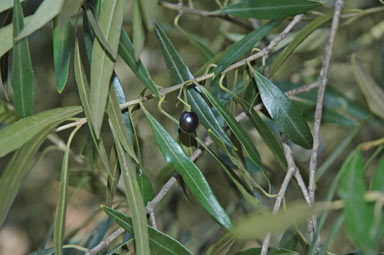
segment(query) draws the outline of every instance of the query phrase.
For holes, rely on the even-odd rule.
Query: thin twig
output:
[[[267,55],[279,42],[283,40],[296,24],[298,24],[303,17],[303,15],[297,15],[281,33],[265,48],[261,51],[226,68],[222,73],[226,73],[247,64],[247,62],[256,60],[256,59]],[[155,198],[147,204],[146,211],[149,213],[153,212],[154,209],[163,198],[168,192],[172,186],[176,183],[177,180],[174,174],[162,188]],[[97,254],[101,250],[108,245],[121,234],[124,233],[124,229],[119,228],[104,240],[95,247],[87,252],[86,251],[86,255],[90,255]],[[154,98],[154,95],[150,95],[139,99],[133,100],[120,105],[121,109],[128,107],[128,106],[138,104],[149,99]],[[168,88],[162,89],[161,91],[162,97],[169,93],[177,90],[192,82],[185,82]],[[199,83],[200,82],[208,79],[213,77],[215,73],[209,73],[196,78],[195,81]],[[195,161],[201,154],[203,149],[199,148],[191,155],[190,160]],[[211,145],[213,142],[208,136],[205,141],[207,146]]]
[[[286,142],[284,138],[283,140],[283,146],[285,157],[287,161],[288,166],[288,170],[284,179],[282,183],[279,191],[277,195],[276,199],[272,213],[274,215],[276,215],[278,211],[285,196],[285,193],[287,189],[289,183],[292,177],[295,172],[298,172],[295,165],[293,158],[293,154],[291,149]],[[262,255],[266,255],[268,250],[270,240],[271,236],[271,233],[268,233],[265,238],[263,244],[262,249],[260,254]]]
[[[336,35],[339,24],[341,13],[343,9],[344,5],[344,0],[337,0],[335,3],[335,10],[332,21],[331,30],[329,37],[328,42],[325,49],[323,61],[322,66],[318,80],[319,86],[316,107],[314,117],[313,144],[309,168],[309,183],[308,188],[311,205],[313,205],[315,201],[316,177],[317,162],[318,156],[318,151],[320,144],[320,129],[325,91],[328,79],[328,72],[332,55],[333,48]],[[310,228],[310,237],[312,240],[314,229]],[[313,227],[315,227],[316,220],[313,216]]]
[[[181,4],[177,4],[171,3],[164,1],[159,1],[159,5],[167,9],[178,11],[180,13],[195,15],[203,17],[207,17],[220,18],[227,21],[245,28],[251,30],[253,29],[251,25],[250,25],[225,14],[215,13],[208,11],[204,10],[194,9],[187,7]]]

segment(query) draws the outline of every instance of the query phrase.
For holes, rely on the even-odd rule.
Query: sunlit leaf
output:
[[[12,204],[24,180],[26,175],[31,167],[35,155],[40,146],[43,142],[48,134],[51,132],[54,127],[51,124],[40,130],[34,134],[33,139],[28,142],[19,150],[15,153],[9,161],[5,168],[2,172],[0,178],[0,195],[1,199],[0,208],[0,229],[1,229],[10,207]],[[2,145],[0,148],[5,148]]]
[[[70,146],[74,136],[78,130],[79,130],[80,126],[73,130],[71,134],[68,139],[63,159],[60,179],[60,183],[58,201],[56,209],[56,213],[55,220],[53,237],[55,249],[56,254],[59,255],[64,254],[62,250],[64,234],[66,217],[67,197],[68,173],[68,165],[70,149]]]
[[[182,244],[168,235],[157,230],[149,226],[148,225],[148,230],[150,245],[151,253],[149,254],[156,255],[191,255],[192,253],[187,250]],[[132,222],[130,218],[123,214],[117,211],[107,207],[103,206],[102,205],[102,209],[107,213],[107,215],[111,218],[126,231],[131,235],[135,234],[133,231]]]
[[[34,110],[34,77],[28,42],[27,38],[26,38],[15,43],[12,53],[12,67],[11,82],[14,94],[14,102],[17,114],[19,118],[24,118],[33,114]],[[24,27],[24,21],[22,9],[19,2],[15,0],[15,5],[13,9],[13,17],[12,21],[13,25],[13,36],[17,35]]]
[[[217,200],[204,176],[199,169],[186,155],[182,148],[175,140],[148,111],[143,108],[152,129],[156,142],[168,164],[170,165],[182,176],[185,183],[192,193],[203,207],[222,225],[228,229],[231,229],[231,221],[226,213]]]
[[[307,149],[311,149],[313,140],[309,127],[302,117],[299,111],[279,88],[261,74],[254,70],[252,70],[256,82],[259,90],[262,101],[268,112],[282,133],[288,137],[291,141]]]
[[[135,59],[136,54],[132,43],[129,38],[127,32],[122,28],[119,47],[118,52],[121,57],[127,64],[131,69],[140,81],[155,95],[159,98],[161,97],[160,93],[150,75],[148,71],[140,59],[137,62]]]
[[[91,87],[92,87],[90,99],[90,104],[92,120],[96,138],[100,137],[101,128],[105,109],[107,101],[111,78],[115,62],[111,59],[103,48],[100,42],[95,38],[93,47],[91,71]],[[98,23],[102,33],[113,51],[117,51],[121,31],[125,1],[123,0],[111,0],[109,1],[105,1],[101,10],[100,17]]]
[[[303,0],[270,0],[266,1],[262,0],[244,0],[242,2],[230,5],[216,12],[220,13],[247,18],[264,19],[279,19],[299,14],[320,6],[323,4],[317,1]]]
[[[67,119],[81,112],[82,111],[81,107],[77,106],[71,106],[67,107],[64,107],[53,109],[38,113],[26,118],[19,120],[12,124],[7,126],[0,131],[0,157],[1,157],[18,148],[19,148],[30,140],[40,132],[53,124],[57,125]]]
[[[72,25],[70,21],[63,27],[59,27],[57,19],[54,20],[53,43],[53,54],[55,71],[56,79],[56,83],[58,92],[61,93],[66,85],[67,80],[70,61],[72,50]]]
[[[247,52],[251,50],[255,45],[258,42],[272,30],[272,28],[280,21],[274,21],[262,26],[246,35],[239,41],[234,44],[229,50],[223,58],[219,61],[215,70],[215,76],[223,71],[230,65],[243,56]]]
[[[382,118],[384,118],[384,93],[382,89],[377,85],[373,79],[365,70],[362,65],[356,57],[355,53],[351,58],[352,65],[355,78],[367,101],[368,106],[373,113]]]
[[[14,36],[18,36],[14,39],[16,40],[20,40],[36,31],[53,19],[61,10],[64,0],[44,0],[36,11],[33,15],[31,19],[25,26],[22,30],[16,32]]]
[[[13,7],[14,1],[15,0],[4,0],[0,1],[0,13]],[[20,2],[22,2],[25,0],[20,0]]]

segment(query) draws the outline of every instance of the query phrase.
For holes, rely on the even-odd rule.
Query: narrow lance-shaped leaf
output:
[[[355,78],[367,101],[370,111],[379,117],[384,118],[384,93],[382,89],[378,86],[372,78],[365,70],[362,66],[358,59],[357,59],[355,53],[351,58],[352,65]]]
[[[68,107],[65,107],[53,109],[38,113],[26,118],[19,120],[12,124],[7,126],[0,131],[0,158],[12,151],[20,147],[30,140],[36,135],[40,132],[53,124],[58,124],[67,119],[81,112],[82,110],[80,106],[72,106]]]
[[[13,7],[14,1],[15,0],[4,0],[0,1],[0,13]],[[22,2],[25,0],[20,0],[20,2]]]
[[[311,132],[307,124],[299,111],[285,94],[275,85],[261,74],[254,70],[252,70],[262,101],[268,112],[282,133],[288,137],[293,142],[307,149],[311,149],[312,147],[313,140]]]
[[[15,40],[20,40],[26,37],[42,27],[55,17],[61,10],[64,0],[44,0],[36,11],[33,15],[30,22],[27,23],[25,27],[20,31],[13,36],[17,36]]]
[[[136,53],[132,43],[129,38],[127,32],[122,28],[121,33],[120,42],[118,52],[121,57],[127,64],[138,78],[153,94],[159,98],[161,97],[160,93],[154,82],[150,76],[148,71],[140,59],[139,58],[137,62],[135,58]]]
[[[142,196],[140,190],[139,186],[136,180],[136,173],[132,163],[123,149],[117,136],[116,131],[112,126],[111,128],[115,143],[116,149],[118,155],[119,163],[124,181],[125,186],[126,196],[130,210],[133,220],[133,228],[135,236],[135,250],[138,255],[145,255],[150,254],[149,249],[149,243],[147,222],[146,213]]]
[[[150,226],[148,226],[148,230],[151,253],[149,254],[156,255],[191,255],[193,254],[189,251],[179,242],[166,234],[161,232]],[[132,224],[132,220],[127,216],[117,211],[107,207],[102,206],[102,208],[111,219],[112,219],[120,226],[131,235],[134,234]]]
[[[175,140],[145,108],[143,108],[144,111],[152,129],[156,142],[168,164],[171,166],[182,176],[185,183],[202,206],[222,225],[228,229],[232,228],[230,219],[215,197],[208,183],[203,175],[196,165],[188,158],[182,148]]]
[[[11,83],[13,88],[14,94],[14,102],[17,114],[19,118],[24,118],[33,114],[34,110],[34,77],[31,60],[28,41],[26,37],[25,39],[15,43],[12,54],[12,70]],[[18,0],[14,0],[13,17],[13,35],[14,37],[23,29],[24,25],[24,19],[22,9]]]
[[[13,32],[13,23],[11,23],[7,25],[0,28],[0,57],[5,56],[3,55],[9,51],[9,50],[13,48],[14,43]],[[24,22],[26,23],[29,22],[31,16],[28,16],[24,18]],[[14,0],[10,0],[12,1]]]
[[[279,21],[278,20],[269,23],[251,32],[245,36],[239,41],[234,44],[229,50],[223,58],[219,61],[215,70],[215,75],[219,74],[226,69],[226,68],[237,60],[254,47],[257,42],[258,42],[268,34]]]
[[[364,178],[364,164],[361,149],[357,149],[351,153],[345,161],[340,171],[344,173],[343,174],[339,188],[339,195],[345,200],[344,212],[348,235],[355,244],[366,254],[377,254],[377,243],[375,243],[377,232],[373,231],[375,227],[374,222],[374,210],[372,205],[368,205],[364,200],[364,194],[366,190]],[[361,233],[365,233],[365,235],[361,235]]]
[[[58,92],[61,93],[66,85],[67,80],[70,61],[72,50],[72,25],[69,20],[64,27],[60,27],[57,20],[55,18],[54,22],[53,41],[53,49],[54,63],[56,79],[56,83]]]
[[[179,55],[171,42],[165,33],[159,25],[155,24],[155,32],[163,54],[169,74],[173,83],[176,84],[191,80],[194,78],[189,69]],[[209,106],[201,95],[196,88],[188,88],[187,93],[188,103],[190,103],[193,111],[197,114],[203,126],[204,126],[208,129],[210,129],[228,145],[234,148],[234,146],[225,133],[217,120]]]
[[[115,63],[108,55],[98,40],[95,38],[94,43],[92,56],[91,75],[91,89],[90,105],[94,131],[97,138],[100,137],[101,128],[108,95],[111,77]],[[98,24],[105,38],[113,51],[117,51],[121,31],[125,1],[123,0],[112,0],[103,2],[103,6],[100,15]]]
[[[214,12],[215,13],[219,13],[246,18],[265,19],[281,19],[289,16],[293,16],[307,11],[322,5],[322,3],[317,1],[303,0],[267,0],[269,1],[261,0],[246,0],[239,3],[233,4]]]
[[[142,12],[142,14],[146,28],[151,32],[154,30],[153,24],[154,26],[154,20],[156,12],[158,5],[158,0],[139,0]]]
[[[133,3],[133,12],[132,16],[133,30],[133,43],[136,55],[134,60],[138,61],[141,52],[144,46],[145,38],[145,32],[142,19],[140,8],[140,3],[139,5],[140,0],[134,0]]]
[[[41,132],[34,135],[33,139],[27,143],[19,150],[15,153],[5,168],[2,172],[0,178],[0,195],[1,199],[0,208],[0,230],[4,222],[8,212],[24,180],[26,175],[31,167],[35,155],[40,146],[48,135],[55,126],[50,125],[41,130]]]
[[[69,136],[64,155],[62,163],[62,167],[61,171],[60,180],[59,194],[55,220],[53,237],[54,241],[55,249],[56,254],[59,255],[63,254],[62,248],[63,244],[64,233],[65,225],[66,210],[67,202],[67,196],[68,174],[68,166],[70,147],[73,138],[76,133],[80,128],[80,126],[75,128]]]
[[[251,140],[244,130],[231,114],[224,106],[220,104],[218,100],[207,90],[204,87],[200,86],[200,88],[204,94],[212,104],[218,111],[222,116],[229,127],[233,133],[243,146],[245,150],[248,154],[253,162],[262,169],[264,168],[259,154],[256,148]]]
[[[108,103],[107,110],[110,121],[110,125],[115,131],[117,137],[123,147],[132,159],[134,159],[137,163],[138,161],[132,145],[129,140],[128,134],[126,131],[126,129],[122,119],[121,113],[115,92],[113,86],[111,86],[108,98]]]

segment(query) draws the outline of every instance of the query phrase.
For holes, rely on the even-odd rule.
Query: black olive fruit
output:
[[[184,111],[181,115],[179,121],[179,123],[181,130],[187,133],[191,133],[191,132],[195,131],[199,123],[199,119],[196,113],[194,112]]]

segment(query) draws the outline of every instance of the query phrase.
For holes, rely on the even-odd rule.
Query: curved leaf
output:
[[[67,82],[69,66],[71,57],[72,49],[72,25],[69,20],[64,27],[60,27],[57,20],[55,18],[54,22],[53,41],[54,68],[55,66],[56,83],[58,92],[61,93],[63,90]]]
[[[243,146],[245,150],[248,154],[253,162],[260,168],[262,169],[264,168],[259,154],[257,150],[252,141],[240,125],[235,119],[229,111],[222,105],[219,102],[210,92],[203,87],[200,88],[204,94],[212,104],[218,111],[224,119],[229,127],[233,133]]]
[[[12,71],[11,82],[14,93],[14,102],[17,114],[19,118],[24,118],[33,114],[34,110],[34,77],[31,60],[29,46],[27,37],[25,39],[15,43],[12,53]],[[24,21],[23,12],[19,2],[15,0],[15,4],[13,10],[13,35],[15,36],[23,29],[24,25]]]
[[[135,59],[136,54],[132,42],[131,42],[127,33],[123,28],[121,34],[118,52],[121,57],[131,69],[140,81],[155,95],[159,98],[161,97],[160,93],[150,75],[148,71],[140,59],[137,62]]]
[[[148,227],[148,231],[150,244],[151,254],[154,255],[192,255],[192,253],[190,252],[179,242],[166,234],[159,231],[149,226]],[[112,219],[126,231],[130,234],[134,234],[132,224],[131,218],[117,211],[102,205],[102,208],[111,219]]]
[[[145,32],[142,19],[140,8],[140,3],[139,5],[140,0],[134,0],[133,3],[133,8],[132,12],[133,12],[132,16],[133,30],[133,44],[135,51],[136,55],[135,57],[136,63],[138,60],[141,52],[144,46],[145,38]]]
[[[239,41],[234,44],[229,50],[223,58],[219,61],[215,70],[215,75],[219,74],[226,69],[226,68],[237,60],[254,47],[256,43],[266,36],[279,21],[273,21],[251,32],[245,36]]]
[[[267,0],[269,1],[261,0],[246,0],[239,3],[230,5],[215,12],[247,18],[264,19],[279,19],[299,14],[320,6],[323,4],[317,1],[303,0]]]
[[[92,55],[91,76],[91,88],[90,104],[93,126],[96,137],[99,138],[105,109],[112,75],[115,62],[111,59],[99,41],[95,38],[94,42]],[[101,11],[99,21],[98,23],[102,33],[113,51],[116,52],[118,47],[122,24],[125,1],[123,0],[110,0],[104,2]]]
[[[61,10],[64,0],[44,0],[39,7],[33,15],[30,21],[26,25],[21,32],[19,31],[14,35],[17,36],[14,40],[20,40],[36,31],[46,24],[56,16]]]
[[[163,54],[169,74],[173,83],[176,84],[182,83],[186,81],[191,80],[194,78],[189,69],[184,62],[177,52],[172,43],[164,32],[159,25],[155,23],[155,32]],[[205,101],[201,94],[197,90],[196,88],[187,88],[187,97],[188,101],[191,105],[192,109],[198,116],[203,126],[210,129],[228,145],[234,148],[234,146],[223,130],[213,113],[209,106]]]
[[[231,221],[226,213],[217,200],[204,176],[199,169],[186,155],[182,148],[175,140],[145,108],[143,108],[145,114],[151,126],[156,142],[168,164],[171,166],[182,176],[185,183],[202,206],[222,225],[228,229],[231,229]]]
[[[82,108],[79,106],[72,106],[68,107],[65,107],[53,109],[38,113],[26,118],[19,120],[12,124],[5,127],[4,129],[0,130],[0,157],[1,157],[14,150],[20,147],[31,139],[40,132],[53,124],[58,124],[67,119],[81,112]]]
[[[282,133],[288,137],[291,141],[307,149],[311,149],[312,147],[313,140],[311,132],[307,124],[304,120],[299,111],[284,93],[275,85],[261,74],[254,70],[252,70],[256,82],[264,105],[272,118]]]

